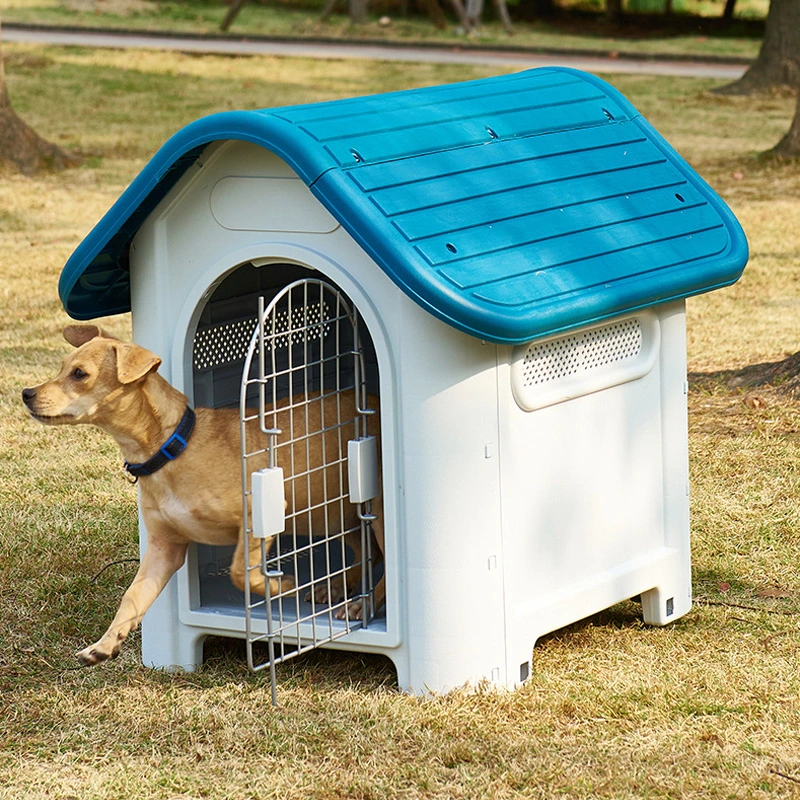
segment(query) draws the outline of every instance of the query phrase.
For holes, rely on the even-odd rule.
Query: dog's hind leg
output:
[[[376,517],[371,526],[371,534],[373,538],[373,545],[372,560],[375,565],[385,560],[385,542],[382,515],[382,504],[379,499],[376,503]],[[347,618],[361,620],[365,612],[363,598],[358,598],[348,603],[337,611],[335,615],[338,620]],[[376,612],[382,608],[385,603],[386,596],[385,581],[385,564],[383,573],[374,587],[372,602],[372,611]],[[356,573],[359,580],[359,584],[351,585],[350,575],[348,577],[348,588],[350,596],[354,596],[360,592],[360,570]],[[360,537],[355,537],[359,540],[352,545],[359,561],[363,560],[360,554]]]
[[[145,613],[173,575],[184,563],[188,544],[182,540],[174,539],[168,531],[160,531],[156,525],[148,525],[148,544],[133,582],[124,594],[117,612],[109,628],[100,640],[77,653],[78,659],[86,666],[94,665],[117,655],[129,633],[139,625]]]

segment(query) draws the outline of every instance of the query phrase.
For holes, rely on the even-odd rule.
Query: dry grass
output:
[[[797,570],[800,416],[796,403],[773,395],[756,405],[721,390],[690,394],[696,608],[675,626],[644,628],[635,603],[625,603],[537,642],[532,679],[518,693],[467,692],[422,699],[397,694],[392,668],[382,658],[330,653],[306,656],[279,669],[281,708],[273,710],[264,678],[248,675],[239,642],[212,640],[203,669],[189,675],[152,672],[139,667],[135,637],[119,660],[94,670],[76,668],[72,653],[101,632],[133,570],[131,563],[111,563],[136,556],[135,493],[121,476],[115,445],[92,430],[47,430],[26,420],[18,391],[52,371],[65,350],[58,333],[66,319],[56,297],[57,277],[68,255],[158,144],[192,117],[229,107],[296,102],[478,76],[476,70],[263,59],[240,60],[11,47],[10,89],[20,111],[47,136],[90,155],[86,168],[33,179],[5,176],[0,183],[0,569],[0,684],[4,705],[0,733],[0,798],[107,800],[118,798],[487,798],[788,798],[800,795],[800,582]],[[622,78],[613,80],[732,202],[749,234],[753,260],[737,286],[689,301],[689,368],[705,372],[779,358],[799,347],[800,169],[763,164],[753,158],[791,119],[792,98],[721,102],[708,95],[709,82]],[[124,336],[129,320],[123,316],[103,323]]]

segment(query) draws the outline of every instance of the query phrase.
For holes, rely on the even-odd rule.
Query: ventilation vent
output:
[[[196,330],[193,349],[193,365],[198,370],[205,371],[229,364],[244,361],[257,321],[256,316]],[[330,330],[330,314],[326,302],[292,309],[287,308],[277,311],[273,318],[271,327],[264,332],[265,346],[268,351],[285,349],[291,346],[325,338]]]
[[[533,386],[602,367],[606,365],[638,356],[641,351],[642,343],[641,325],[638,319],[633,318],[615,324],[594,329],[580,335],[566,337],[539,344],[530,344],[523,360],[523,386]]]
[[[532,410],[596,391],[641,377],[651,369],[656,357],[658,333],[656,317],[649,311],[633,317],[623,318],[608,324],[587,329],[578,333],[536,342],[515,348],[512,369],[512,388],[518,404],[526,410]]]
[[[275,309],[271,321],[265,325],[263,333],[266,349],[270,351],[284,349],[292,345],[297,345],[324,338],[329,333],[331,316],[327,304],[323,302],[295,308]]]
[[[231,363],[244,360],[257,322],[257,318],[253,317],[225,323],[197,330],[194,340],[193,353],[193,363],[195,368],[199,370],[208,370]]]

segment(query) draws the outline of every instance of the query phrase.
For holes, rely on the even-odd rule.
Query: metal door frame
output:
[[[366,374],[358,313],[343,293],[332,284],[317,278],[304,278],[287,285],[267,303],[259,296],[258,318],[245,359],[240,392],[240,416],[245,578],[244,583],[247,657],[249,667],[254,673],[270,667],[273,703],[277,702],[275,666],[285,660],[335,640],[368,625],[370,612],[374,611],[370,522],[375,519],[369,498],[355,504],[362,552],[362,620],[336,619],[336,613],[355,598],[346,596],[345,531],[328,531],[328,506],[338,502],[340,520],[343,524],[347,513],[344,504],[353,499],[352,487],[345,496],[349,441],[342,441],[342,428],[351,427],[356,442],[369,440],[368,420],[376,411],[367,407]],[[282,497],[292,494],[285,532],[276,535],[273,553],[262,537],[258,562],[251,567],[251,538],[257,526],[252,511],[254,462],[267,460],[265,473],[278,468],[278,448],[288,446],[289,475],[276,477]],[[307,493],[309,499],[311,467],[307,441],[321,431],[310,433],[308,411],[310,401],[318,401],[322,439],[325,531],[312,531],[311,508],[297,510],[292,489],[300,477],[294,472],[297,443],[305,440]],[[271,595],[270,580],[287,574],[286,564],[299,580],[299,560],[307,556],[310,573],[308,584]],[[341,579],[345,592],[345,599],[331,604],[315,601],[314,590],[324,581],[330,595],[332,578]],[[287,410],[291,420],[288,436],[276,427],[279,396],[278,381],[289,386]],[[250,590],[250,574],[259,569],[266,578],[266,594],[263,598]],[[341,394],[348,391],[355,392],[354,417],[342,419]],[[307,544],[298,545],[297,520],[301,513],[307,514]],[[334,396],[337,416],[331,426],[325,419],[325,400]],[[314,561],[320,546],[324,549],[326,575],[315,575]],[[330,461],[325,447],[326,435],[334,431],[339,443]],[[295,414],[305,414],[305,437],[294,437]],[[254,654],[254,644],[267,643],[268,660],[259,662]],[[337,467],[338,483],[328,497],[328,470]],[[257,429],[261,435],[253,450],[248,449],[248,433]],[[339,547],[340,565],[331,567],[331,546]],[[319,390],[309,388],[309,373],[319,375]],[[258,409],[249,408],[256,390]],[[287,538],[291,543],[288,551],[284,549]],[[308,589],[310,598],[300,597]],[[287,644],[297,649],[287,651]]]

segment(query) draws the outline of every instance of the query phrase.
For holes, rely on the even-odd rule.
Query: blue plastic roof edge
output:
[[[71,292],[86,269],[110,248],[120,264],[127,263],[127,249],[135,233],[146,218],[210,143],[227,139],[246,141],[268,148],[286,161],[306,183],[311,183],[321,172],[334,166],[334,162],[318,152],[301,151],[297,156],[291,142],[296,130],[290,124],[269,114],[261,114],[262,119],[258,119],[259,112],[232,111],[214,114],[194,121],[176,133],[163,145],[71,255],[61,273],[58,290],[65,310],[76,319],[83,320],[130,311],[130,300],[105,309],[101,314],[74,309],[70,303]]]
[[[281,117],[281,113],[322,106],[327,103],[312,104],[247,111],[218,112],[194,121],[175,133],[157,152],[71,255],[61,273],[58,289],[63,308],[75,319],[86,320],[130,311],[130,298],[108,304],[101,310],[84,311],[70,303],[73,290],[84,272],[107,253],[127,271],[127,249],[137,229],[185,172],[200,156],[205,146],[215,141],[230,140],[246,141],[266,148],[280,157],[310,186],[324,172],[339,165],[322,147],[311,151],[299,145],[296,127]],[[421,90],[411,89],[391,93],[333,101],[327,104],[359,103],[373,99],[408,96]],[[498,79],[479,79],[458,84],[463,87],[495,80],[502,81],[505,76]],[[636,111],[623,96],[612,89],[621,102],[632,111]],[[429,87],[426,91],[435,91],[446,87]]]
[[[656,303],[685,297],[735,283],[747,262],[747,243],[740,225],[725,204],[616,89],[594,76],[574,70],[545,68],[509,76],[306,106],[215,114],[191,123],[168,140],[71,256],[61,275],[58,290],[67,312],[79,320],[131,310],[126,280],[128,245],[143,221],[211,142],[230,139],[252,142],[277,154],[308,184],[315,195],[396,284],[425,309],[452,326],[477,337],[501,343],[521,343]],[[605,285],[601,279],[592,291],[563,291],[555,298],[492,309],[492,301],[467,293],[451,281],[445,273],[422,260],[399,229],[378,213],[373,197],[353,191],[354,165],[344,165],[326,146],[309,146],[309,137],[299,136],[295,120],[337,107],[371,112],[376,103],[390,108],[395,103],[402,109],[420,93],[443,104],[448,94],[491,83],[503,88],[531,73],[570,76],[596,88],[610,102],[615,114],[621,112],[663,155],[699,192],[715,211],[729,238],[725,253],[663,266],[657,281],[640,275]],[[77,284],[93,268],[100,270],[100,286],[91,287],[93,302],[88,309],[71,301]]]

